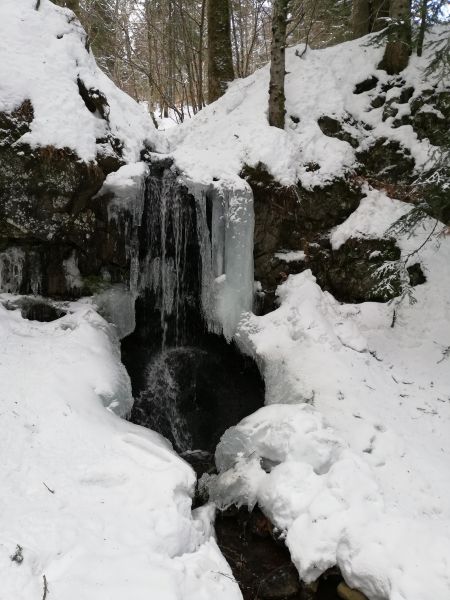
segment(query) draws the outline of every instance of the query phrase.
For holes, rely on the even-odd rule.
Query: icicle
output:
[[[189,183],[189,189],[196,199],[197,219],[197,234],[201,256],[202,280],[202,308],[209,330],[218,333],[222,332],[229,342],[235,333],[239,320],[244,312],[251,311],[253,302],[253,239],[254,221],[253,198],[250,187],[243,181],[240,186],[213,186],[207,187]],[[212,215],[208,224],[208,214]]]
[[[147,183],[146,200],[148,204],[146,211],[147,252],[142,262],[139,288],[141,293],[147,290],[154,294],[155,306],[160,312],[162,348],[166,346],[168,324],[169,318],[173,318],[175,331],[173,342],[177,345],[182,342],[184,327],[185,307],[189,294],[186,284],[186,271],[188,266],[187,253],[188,244],[195,232],[193,225],[192,210],[188,197],[183,196],[180,185],[174,173],[168,169],[162,176],[149,176]]]
[[[20,293],[20,289],[22,283],[25,260],[25,252],[21,249],[16,247],[12,247],[0,253],[0,291],[15,294]]]

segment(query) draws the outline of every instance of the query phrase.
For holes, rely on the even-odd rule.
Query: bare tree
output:
[[[270,125],[283,129],[285,121],[285,52],[288,20],[289,0],[274,0],[273,5],[272,28],[271,59],[270,72],[268,121]]]

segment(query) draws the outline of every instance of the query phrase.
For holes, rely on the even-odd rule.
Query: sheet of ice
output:
[[[35,10],[36,0],[3,0],[0,4],[0,79],[0,111],[11,111],[19,107],[25,99],[31,100],[34,111],[34,117],[30,131],[20,139],[32,146],[52,145],[57,148],[67,147],[75,151],[80,158],[87,161],[96,159],[96,139],[104,137],[109,131],[124,143],[124,157],[127,162],[139,160],[139,154],[146,139],[156,143],[157,133],[145,108],[116,87],[97,66],[93,55],[86,50],[86,35],[70,10],[56,6],[48,0],[41,0],[39,10]],[[109,124],[87,109],[78,91],[77,78],[82,80],[88,89],[92,87],[103,92],[110,106]]]
[[[151,596],[159,600],[240,599],[241,595],[211,535],[209,508],[191,514],[191,496],[195,479],[192,469],[177,456],[166,441],[158,434],[123,421],[115,413],[127,413],[132,403],[129,379],[121,363],[116,337],[105,321],[89,306],[71,304],[73,313],[49,324],[23,320],[19,311],[8,311],[0,305],[0,457],[0,570],[2,574],[1,597],[7,599],[34,600],[44,595],[44,575],[47,583],[49,596],[64,600],[124,600],[146,600]],[[20,545],[23,562],[11,560]]]
[[[334,563],[339,565],[348,583],[374,600],[446,600],[450,595],[450,489],[447,474],[450,461],[450,350],[450,238],[440,235],[415,253],[412,260],[420,262],[428,281],[414,289],[415,304],[403,303],[346,305],[338,303],[329,293],[322,292],[309,271],[290,277],[278,290],[280,308],[262,317],[249,316],[242,322],[236,339],[247,352],[252,352],[264,372],[268,405],[225,433],[215,455],[221,474],[208,482],[217,503],[226,505],[234,501],[260,504],[276,525],[285,532],[286,542],[302,577],[310,581]],[[332,240],[336,247],[350,235],[383,236],[393,222],[411,207],[370,190],[355,213],[332,233]],[[416,227],[411,236],[399,235],[397,240],[405,257],[421,247],[435,224],[431,219]]]

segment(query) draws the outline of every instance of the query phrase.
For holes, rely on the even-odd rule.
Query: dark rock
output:
[[[355,589],[353,589],[346,585],[345,582],[341,582],[338,586],[337,590],[338,596],[341,600],[368,600],[368,598],[361,592]]]
[[[77,82],[79,93],[89,111],[92,113],[97,113],[99,117],[107,121],[109,120],[110,108],[105,95],[100,90],[93,88],[87,88],[82,80],[78,77]]]
[[[450,91],[444,91],[437,93],[431,91],[413,100],[411,104],[412,124],[420,140],[421,139],[428,138],[433,145],[440,146],[445,146],[448,142],[448,132],[450,128]]]
[[[336,180],[325,187],[306,190],[300,186],[284,187],[277,183],[268,173],[262,164],[254,168],[246,167],[242,174],[252,187],[255,204],[255,244],[254,248],[255,278],[262,283],[262,290],[265,294],[261,309],[264,313],[274,308],[274,293],[277,286],[291,273],[311,267],[307,261],[297,264],[287,263],[273,256],[282,249],[303,250],[309,242],[324,239],[326,231],[343,222],[358,206],[363,195],[358,185],[352,180]]]
[[[385,263],[399,260],[401,253],[394,240],[390,239],[351,239],[347,240],[337,251],[327,250],[315,245],[310,246],[308,250],[309,258],[309,265],[315,275],[320,286],[331,293],[339,300],[344,302],[357,303],[367,301],[387,301],[400,293],[402,287],[400,274],[390,275],[389,286],[381,285],[382,277],[380,269]]]
[[[398,101],[399,105],[400,104],[408,103],[412,97],[414,93],[414,88],[412,87],[405,87],[407,88],[403,88],[401,92]]]
[[[414,170],[415,162],[408,150],[404,149],[397,141],[388,140],[384,138],[379,138],[375,142],[369,149],[357,153],[357,158],[360,164],[359,173],[367,178],[373,178],[383,183],[402,184],[412,183],[414,176]]]
[[[382,120],[385,121],[390,118],[395,118],[398,112],[397,100],[399,99],[395,98],[394,98],[385,103],[384,106],[382,116]]]
[[[369,91],[377,87],[378,81],[379,81],[377,77],[373,76],[357,84],[356,85],[354,89],[354,94],[360,94]]]
[[[376,96],[371,102],[371,106],[374,110],[375,109],[382,107],[385,104],[386,100],[386,96],[381,94],[381,95]]]
[[[293,565],[283,565],[262,580],[259,588],[258,597],[265,600],[281,600],[298,599],[301,591],[301,585],[297,571]]]
[[[19,299],[5,303],[4,306],[9,310],[15,310],[19,309],[23,318],[34,321],[47,322],[51,322],[56,320],[67,314],[66,311],[43,298],[21,297]]]
[[[17,277],[11,285],[15,293],[30,294],[30,293],[72,298],[89,291],[89,285],[73,288],[69,287],[63,263],[72,257],[86,281],[92,277],[100,278],[104,267],[112,273],[112,282],[124,280],[127,260],[121,253],[123,234],[118,223],[109,223],[107,205],[110,198],[92,200],[101,187],[107,174],[121,166],[121,142],[111,135],[97,141],[98,161],[85,163],[69,148],[40,147],[34,149],[20,142],[21,136],[29,130],[34,116],[32,104],[27,100],[12,113],[0,113],[0,257],[7,266],[12,264],[9,256],[1,253],[1,249],[14,248],[22,275],[22,282],[18,288]],[[92,103],[98,102],[97,110],[107,117],[105,96],[89,93]]]
[[[342,123],[338,120],[334,118],[327,116],[323,116],[318,119],[318,124],[320,128],[325,135],[339,139],[348,143],[354,148],[358,147],[359,143],[357,139],[353,137],[351,133],[345,130]]]
[[[426,282],[426,278],[421,267],[420,263],[415,263],[407,268],[407,273],[408,271],[410,281],[410,285],[414,287],[415,286],[424,284]]]

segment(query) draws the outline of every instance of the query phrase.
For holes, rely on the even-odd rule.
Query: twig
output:
[[[43,484],[51,494],[55,494],[55,490],[53,490],[50,488],[49,487],[45,482],[42,482]]]
[[[42,600],[46,600],[48,593],[49,589],[48,587],[46,575],[44,573],[43,577],[44,587],[43,593]]]
[[[36,0],[35,10],[38,11],[40,7],[41,0]]]

